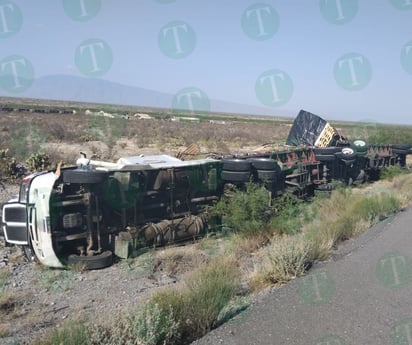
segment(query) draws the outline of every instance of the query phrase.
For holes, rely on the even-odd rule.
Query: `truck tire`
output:
[[[108,250],[97,255],[89,256],[82,256],[74,254],[69,255],[68,260],[68,264],[70,265],[81,264],[83,269],[88,270],[99,269],[111,266],[113,262],[113,253]]]
[[[257,170],[257,176],[259,180],[265,181],[269,181],[276,180],[278,175],[278,172],[275,170]]]
[[[400,150],[409,151],[411,149],[411,145],[394,144],[393,144],[392,147],[392,149]]]
[[[363,153],[368,151],[368,146],[365,141],[361,140],[357,140],[353,141],[353,146],[356,151],[359,152]]]
[[[400,155],[405,155],[409,153],[409,151],[407,150],[393,148],[392,151],[392,153]]]
[[[263,170],[280,171],[281,169],[280,167],[274,159],[266,158],[250,158],[246,160],[252,163],[250,164],[257,170]]]
[[[356,153],[352,148],[348,147],[345,147],[341,149],[341,152],[337,153],[338,157],[345,161],[350,161],[355,160],[357,155]]]
[[[251,162],[243,159],[224,159],[220,162],[222,162],[222,166],[223,170],[237,172],[249,172],[251,169]]]
[[[321,147],[317,147],[313,148],[313,153],[314,151],[315,155],[332,155],[336,153],[341,151],[341,147],[327,147],[319,148]]]
[[[105,171],[89,170],[84,170],[76,169],[74,170],[67,170],[63,172],[63,182],[66,183],[90,184],[94,184],[103,182],[107,179],[108,175]]]
[[[250,171],[227,171],[223,170],[222,173],[221,177],[223,181],[230,182],[249,182],[250,180],[251,175]]]
[[[336,158],[337,157],[333,154],[315,154],[315,159],[321,162],[330,162],[335,160]]]

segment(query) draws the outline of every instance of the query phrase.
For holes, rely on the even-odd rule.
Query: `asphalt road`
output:
[[[195,342],[196,345],[287,345],[364,345],[369,344],[412,345],[412,209],[409,209],[379,224],[361,236],[342,245],[328,262],[317,265],[305,276],[295,280],[280,288],[275,289],[232,320]]]

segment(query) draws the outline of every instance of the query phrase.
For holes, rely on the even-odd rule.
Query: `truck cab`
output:
[[[56,180],[56,175],[52,172],[40,172],[28,176],[23,179],[20,186],[19,195],[9,201],[3,207],[2,213],[3,225],[3,230],[6,242],[10,244],[21,245],[27,257],[31,260],[35,259],[48,266],[58,267],[62,267],[62,263],[58,259],[54,252],[50,234],[49,200]]]
[[[6,243],[21,246],[28,259],[38,261],[46,266],[60,268],[80,264],[86,269],[102,268],[112,264],[114,255],[123,258],[130,256],[131,252],[145,246],[159,246],[201,236],[209,226],[204,216],[205,207],[217,200],[222,192],[222,186],[220,180],[220,161],[212,159],[205,159],[185,161],[166,155],[156,156],[137,156],[120,158],[116,163],[90,160],[83,157],[77,161],[77,165],[62,169],[61,174],[50,171],[36,173],[26,177],[21,183],[19,195],[7,202],[3,207],[2,214],[3,229]]]

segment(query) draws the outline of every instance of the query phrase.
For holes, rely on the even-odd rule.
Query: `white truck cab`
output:
[[[143,246],[162,245],[199,236],[205,231],[208,225],[204,217],[204,208],[218,199],[223,189],[218,180],[220,165],[220,161],[212,159],[205,159],[185,161],[167,155],[126,157],[119,159],[116,163],[88,160],[83,153],[76,166],[63,169],[60,174],[52,171],[36,173],[26,177],[21,183],[19,195],[6,203],[2,210],[2,227],[7,243],[21,246],[28,259],[37,261],[49,267],[66,267],[71,264],[79,264],[88,269],[102,268],[112,264],[114,254],[120,257],[127,257],[133,249]]]
[[[50,224],[49,205],[50,196],[57,178],[54,172],[45,172],[31,175],[27,177],[22,181],[18,197],[11,200],[3,206],[2,217],[4,223],[3,230],[6,242],[22,246],[26,255],[30,258],[35,258],[45,265],[55,267],[64,267],[55,254],[52,243]]]

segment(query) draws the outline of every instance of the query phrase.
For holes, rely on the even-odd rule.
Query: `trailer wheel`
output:
[[[340,153],[338,153],[339,158],[340,158],[345,161],[350,161],[355,160],[355,159],[357,155],[355,151],[351,148],[347,147],[343,147]]]
[[[66,183],[92,184],[100,183],[106,180],[108,176],[107,172],[102,171],[92,170],[83,170],[77,169],[75,170],[68,170],[63,172],[63,182]]]
[[[321,148],[319,147],[315,147],[314,149],[313,147],[313,152],[317,155],[332,155],[336,153],[341,151],[341,148],[339,147],[325,147]]]
[[[396,149],[392,149],[392,153],[399,155],[405,155],[409,153],[409,151],[405,150]]]
[[[392,149],[400,150],[409,151],[411,149],[411,145],[405,145],[397,144],[393,144],[392,147]]]
[[[315,154],[316,161],[317,160],[321,162],[327,162],[334,161],[336,158],[337,157],[333,154]]]
[[[113,262],[113,253],[110,251],[105,251],[100,254],[91,256],[82,256],[74,254],[69,255],[68,260],[68,265],[74,265],[78,264],[82,265],[82,269],[88,270],[99,269],[111,266]]]
[[[276,170],[257,170],[257,176],[259,180],[266,181],[272,181],[277,179],[278,173]]]
[[[404,155],[408,154],[411,147],[410,145],[405,145],[396,144],[392,145],[392,153],[394,153],[400,155]]]
[[[365,141],[361,140],[355,140],[354,142],[353,140],[353,145],[357,152],[366,152],[368,151],[368,147]]]
[[[251,162],[243,159],[223,159],[222,162],[221,160],[223,169],[224,170],[236,172],[249,172],[251,169]]]
[[[251,175],[250,171],[227,171],[223,170],[221,176],[222,180],[229,182],[249,182]]]
[[[252,166],[257,170],[265,170],[280,171],[281,169],[276,160],[268,158],[248,158],[247,161],[251,162]]]

